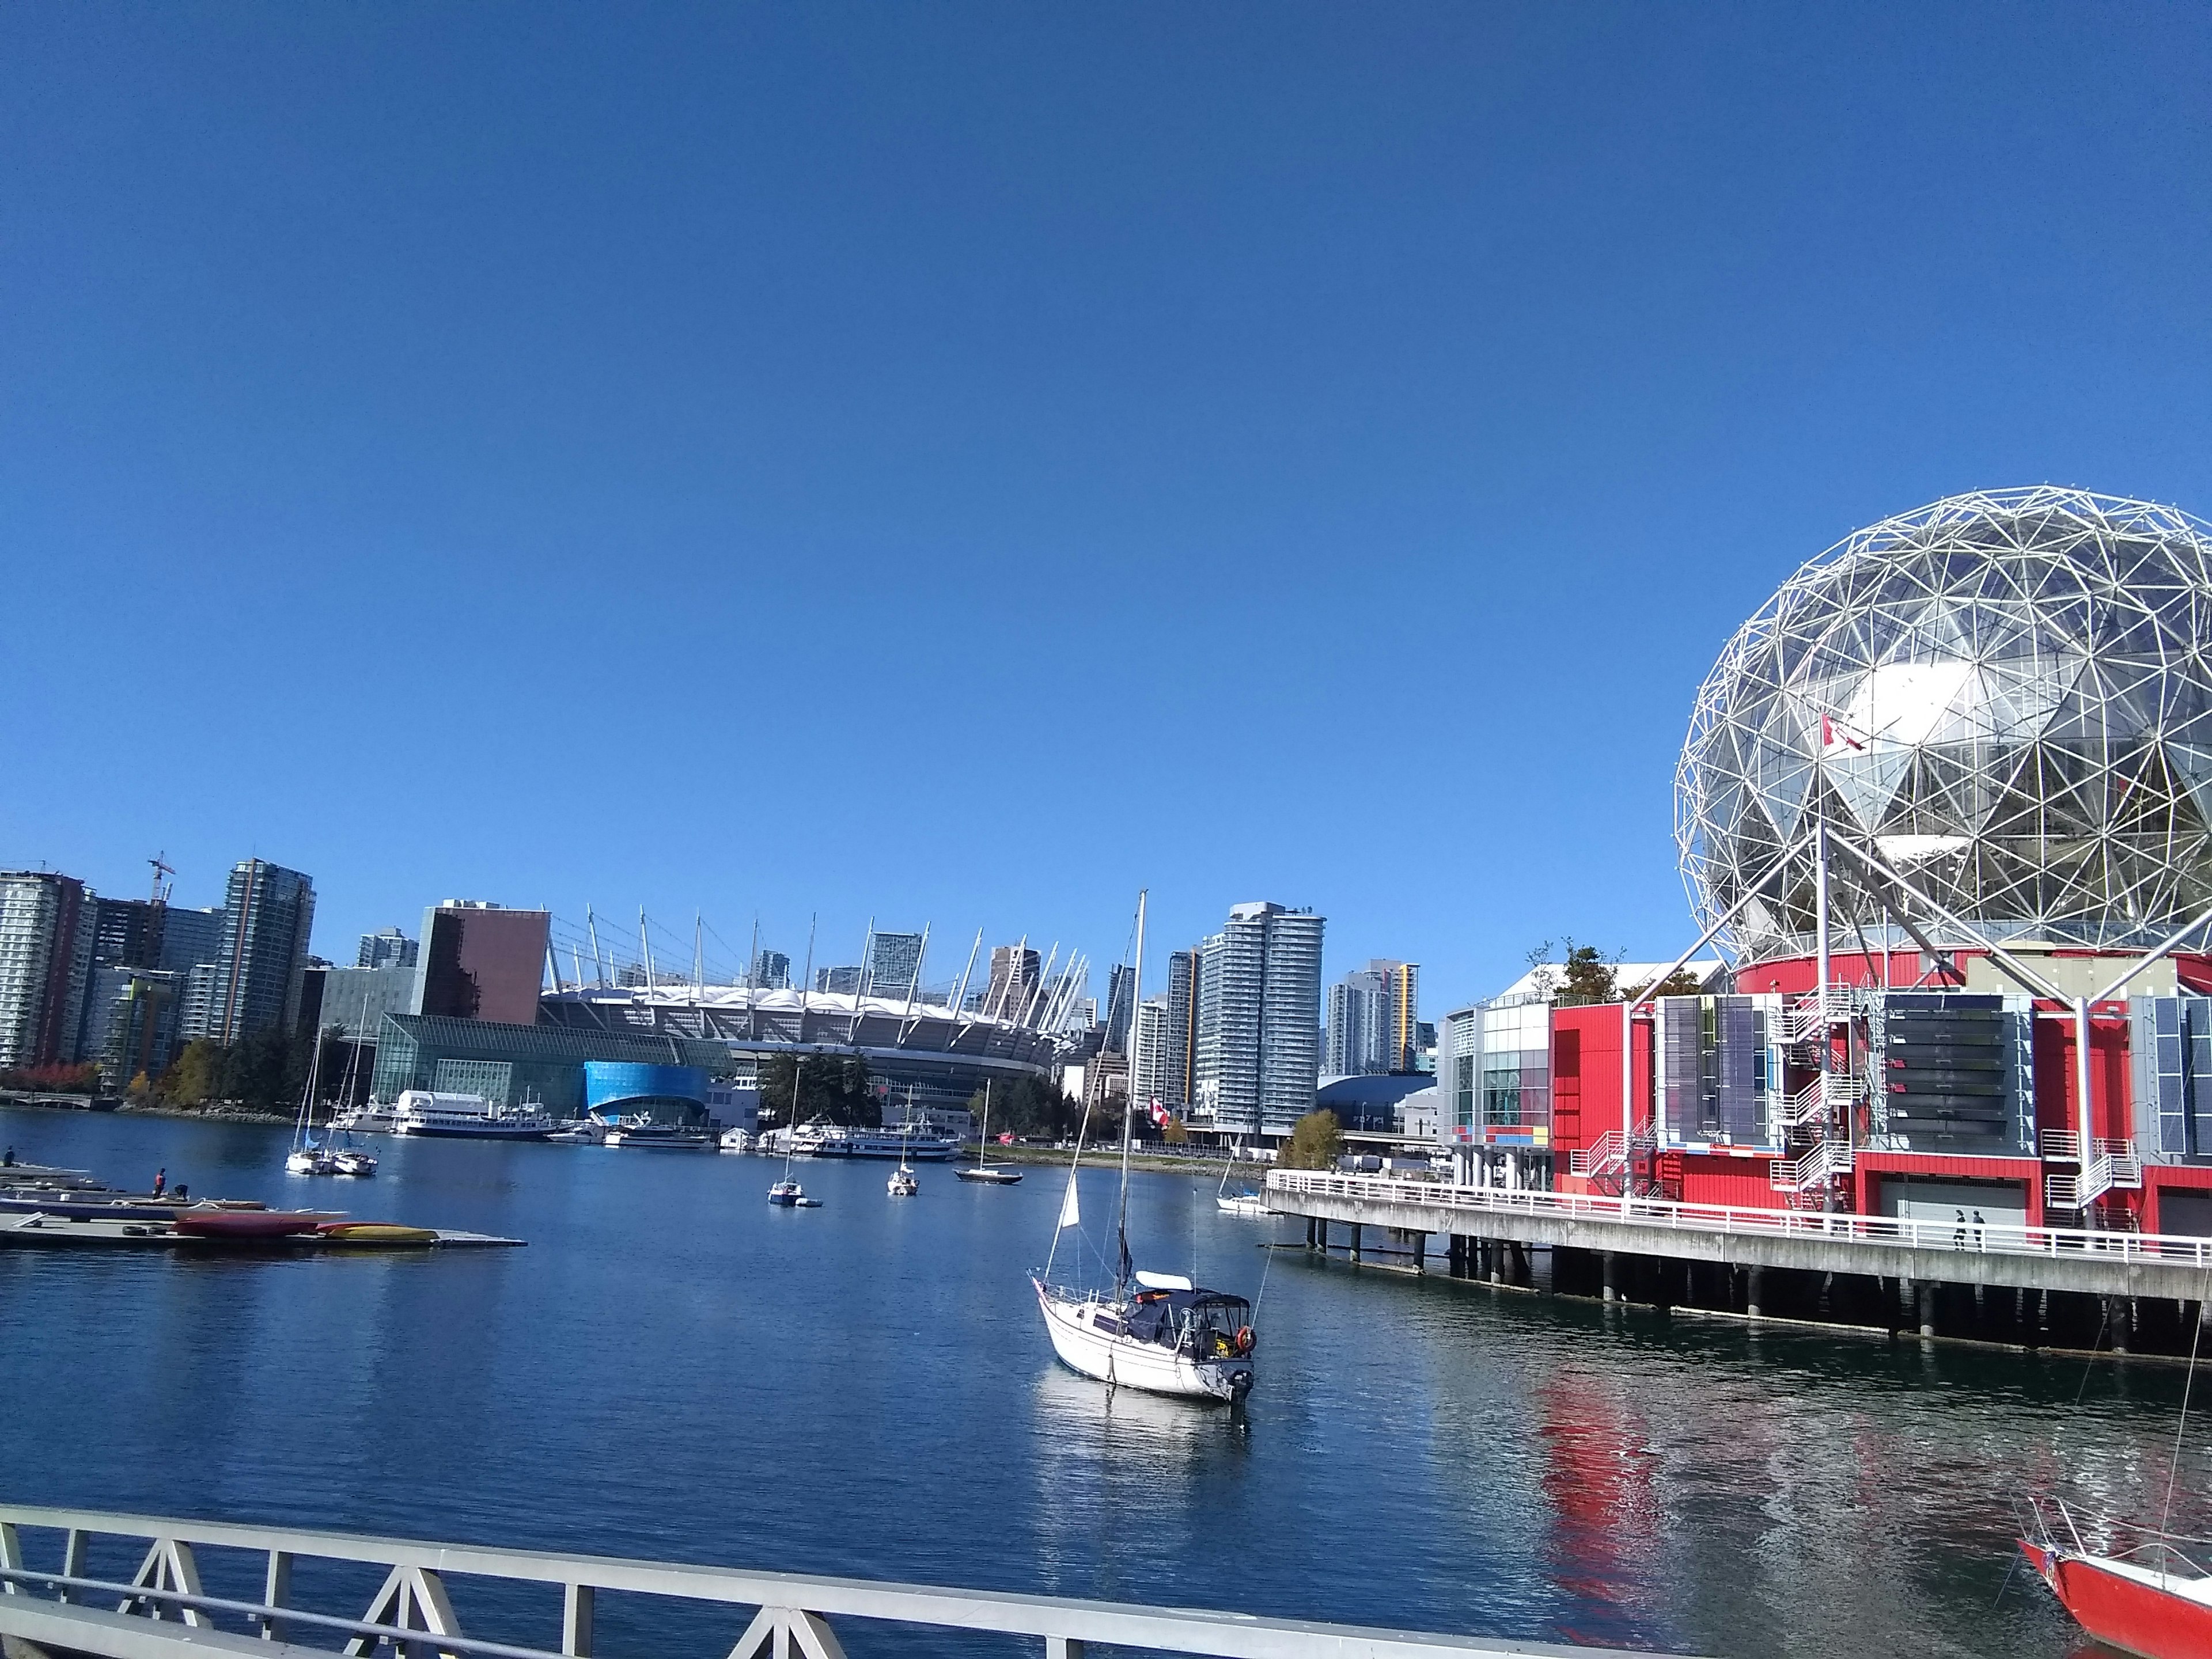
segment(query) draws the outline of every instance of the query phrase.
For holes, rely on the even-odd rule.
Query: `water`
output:
[[[1259,1613],[1720,1655],[2063,1655],[2087,1650],[2040,1587],[2008,1576],[2009,1495],[2060,1487],[2124,1513],[2158,1513],[2183,1382],[2178,1368],[2038,1360],[1656,1316],[1379,1273],[1255,1245],[1293,1224],[1220,1217],[1208,1181],[1143,1176],[1131,1201],[1139,1262],[1263,1295],[1259,1384],[1244,1415],[1103,1390],[1055,1366],[1024,1279],[1048,1240],[1062,1173],[1040,1166],[1017,1188],[974,1188],[926,1165],[918,1199],[887,1200],[881,1166],[801,1165],[820,1211],[773,1212],[763,1198],[780,1166],[756,1158],[375,1139],[384,1169],[372,1182],[304,1181],[281,1174],[284,1131],[126,1117],[0,1110],[0,1134],[20,1155],[143,1188],[160,1165],[199,1194],[251,1196],[528,1238],[528,1249],[296,1259],[0,1250],[0,1493],[11,1499],[1249,1610]],[[702,1612],[650,1638],[634,1610],[602,1605],[602,1651],[722,1652],[735,1630]],[[2209,1462],[2194,1447],[2184,1459],[2175,1522],[2203,1528]],[[1111,1212],[1111,1175],[1085,1173],[1085,1224],[1097,1235]],[[902,1648],[895,1632],[848,1631],[855,1655]]]

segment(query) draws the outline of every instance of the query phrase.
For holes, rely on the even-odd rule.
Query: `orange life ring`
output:
[[[1240,1355],[1248,1354],[1252,1351],[1255,1342],[1254,1334],[1249,1325],[1239,1328],[1235,1336],[1234,1344],[1236,1351]]]

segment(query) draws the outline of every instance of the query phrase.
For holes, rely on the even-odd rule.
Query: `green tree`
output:
[[[1576,946],[1571,938],[1565,941],[1566,948],[1556,1001],[1569,1005],[1610,1002],[1619,998],[1614,966],[1595,946]]]
[[[816,1118],[849,1127],[878,1127],[882,1121],[881,1103],[865,1060],[858,1056],[777,1054],[770,1057],[761,1073],[761,1112],[778,1124],[803,1123]]]
[[[199,1107],[214,1097],[222,1079],[225,1058],[224,1047],[213,1040],[203,1037],[191,1040],[170,1064],[156,1087],[161,1097],[177,1106]]]
[[[1334,1167],[1344,1147],[1340,1123],[1333,1110],[1322,1109],[1302,1116],[1294,1126],[1292,1135],[1278,1157],[1280,1166],[1291,1170],[1328,1170]]]
[[[1656,986],[1645,985],[1628,988],[1622,992],[1620,1000],[1639,999],[1648,996],[1698,995],[1702,993],[1703,986],[1698,976],[1686,969],[1679,969]]]
[[[994,1082],[990,1091],[988,1130],[991,1134],[1011,1133],[1019,1138],[1056,1139],[1073,1133],[1081,1107],[1065,1097],[1048,1078],[1028,1074]],[[967,1104],[981,1128],[986,1095],[979,1088]]]

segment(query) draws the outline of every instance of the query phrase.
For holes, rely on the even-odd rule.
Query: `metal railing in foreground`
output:
[[[2094,1255],[2100,1259],[2212,1267],[2212,1237],[2003,1224],[1969,1220],[1926,1221],[1856,1214],[1769,1209],[1395,1180],[1387,1177],[1275,1170],[1267,1174],[1267,1191],[1416,1206],[1425,1208],[1646,1226],[1739,1236],[1789,1236],[1859,1244],[2050,1257]]]
[[[343,1639],[343,1654],[362,1659],[388,1650],[392,1659],[579,1659],[592,1656],[595,1592],[606,1590],[756,1609],[726,1659],[844,1659],[830,1618],[1042,1639],[1047,1659],[1081,1659],[1086,1644],[1231,1659],[1447,1659],[1447,1656],[1555,1656],[1589,1659],[1620,1651],[1258,1617],[1243,1613],[393,1539],[199,1520],[0,1504],[0,1633],[37,1645],[120,1659],[327,1659],[331,1649],[285,1639],[295,1630]],[[557,1649],[520,1646],[465,1636],[447,1588],[451,1577],[559,1587],[561,1638]],[[356,1618],[292,1605],[293,1567],[301,1559],[363,1564],[386,1569],[368,1610]],[[245,1552],[261,1559],[258,1601],[205,1593],[201,1552]],[[100,1579],[84,1570],[94,1539],[145,1540],[144,1558],[130,1580]],[[25,1528],[59,1533],[58,1565],[52,1571],[29,1566],[22,1542]]]

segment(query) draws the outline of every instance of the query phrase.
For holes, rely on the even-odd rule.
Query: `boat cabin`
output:
[[[1128,1335],[1138,1340],[1157,1344],[1199,1358],[1226,1358],[1249,1352],[1252,1343],[1250,1304],[1243,1298],[1202,1289],[1144,1289],[1136,1291],[1122,1322]]]

